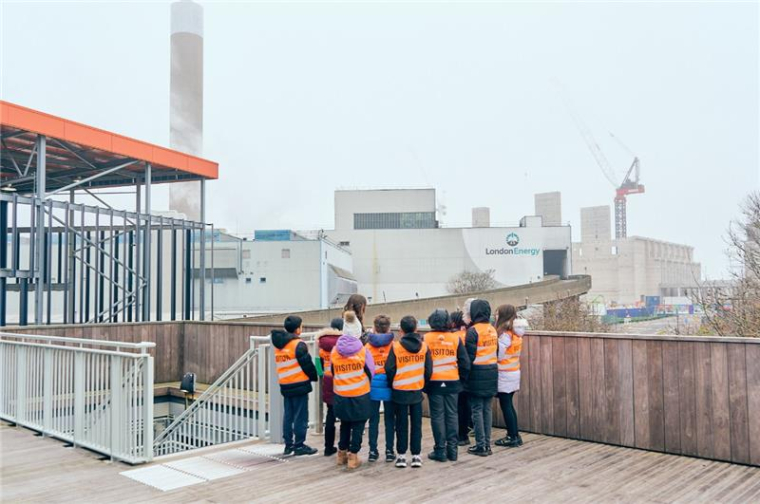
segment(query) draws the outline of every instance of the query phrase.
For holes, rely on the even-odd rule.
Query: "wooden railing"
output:
[[[760,339],[563,333],[531,333],[525,337],[521,361],[521,389],[516,395],[516,406],[521,429],[537,433],[760,466]],[[497,422],[504,423],[499,412]]]

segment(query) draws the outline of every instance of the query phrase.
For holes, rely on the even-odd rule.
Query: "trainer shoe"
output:
[[[286,445],[283,452],[283,456],[289,456],[293,455],[294,451],[294,446],[292,445]]]
[[[458,441],[458,445],[461,446],[467,446],[471,444],[469,438],[464,438],[466,439],[461,439]]]
[[[395,463],[395,467],[400,468],[405,468],[407,467],[407,463],[406,459],[404,455],[399,455],[396,459]]]
[[[421,455],[413,455],[412,458],[411,467],[414,468],[418,468],[422,467],[422,460],[420,456]]]
[[[379,455],[378,451],[374,450],[369,452],[368,461],[371,462],[375,462],[379,459]]]
[[[475,446],[471,447],[467,450],[469,454],[484,457],[488,456],[492,454],[492,452],[489,447],[482,447]]]
[[[323,451],[323,455],[327,457],[330,456],[331,456],[337,453],[337,448],[333,446],[331,447],[325,447]]]
[[[394,462],[396,457],[395,453],[391,450],[386,450],[385,455],[385,459],[386,463],[393,462]]]
[[[435,461],[441,462],[445,462],[447,461],[447,457],[444,450],[434,450],[428,454],[428,458]]]
[[[318,451],[318,450],[309,446],[304,444],[294,449],[294,455],[296,456],[313,455],[319,452]]]

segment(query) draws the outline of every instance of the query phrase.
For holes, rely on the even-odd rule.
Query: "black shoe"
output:
[[[405,468],[407,467],[407,463],[406,459],[404,455],[399,455],[396,460],[395,465],[395,467],[400,468]]]
[[[333,446],[334,447],[325,447],[323,451],[324,456],[328,457],[333,455],[337,453],[337,448]]]
[[[386,450],[385,455],[385,463],[394,462],[396,457],[395,453],[391,450]]]
[[[446,455],[448,460],[453,462],[457,461],[458,457],[458,450],[457,446],[455,446],[447,449]]]
[[[446,462],[447,458],[443,450],[436,450],[434,451],[429,453],[428,456],[429,459],[440,462]]]
[[[309,446],[304,444],[294,449],[294,455],[296,456],[313,455],[318,453],[318,450]]]
[[[371,462],[375,462],[379,459],[379,455],[378,451],[374,450],[369,452],[368,461]]]
[[[461,446],[467,446],[471,444],[469,438],[464,438],[466,439],[461,439],[458,441],[458,445]]]
[[[484,457],[489,456],[493,453],[489,447],[482,447],[474,446],[468,449],[468,453],[474,455]]]
[[[494,443],[498,446],[505,447],[520,447],[523,443],[521,438],[519,435],[514,437],[506,437],[498,440]]]
[[[292,445],[286,445],[283,452],[283,456],[289,456],[293,455],[294,451],[294,446]]]

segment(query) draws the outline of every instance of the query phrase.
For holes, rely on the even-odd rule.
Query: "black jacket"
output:
[[[306,344],[302,341],[297,344],[295,353],[297,361],[305,374],[309,377],[309,381],[301,382],[292,384],[280,385],[281,394],[285,397],[289,397],[309,394],[312,390],[311,381],[316,382],[318,378],[317,371],[310,355]],[[292,340],[298,338],[296,335],[283,330],[273,330],[271,334],[272,345],[278,349],[282,349]]]
[[[457,394],[463,390],[463,383],[467,382],[471,368],[470,363],[470,359],[467,353],[465,345],[458,341],[457,344],[457,363],[460,379],[455,381],[428,381],[425,391],[429,394],[436,394],[440,395],[449,394]]]
[[[491,307],[487,301],[479,299],[472,302],[470,311],[473,324],[467,331],[465,339],[467,352],[472,364],[467,382],[467,389],[471,396],[482,397],[491,397],[496,395],[498,387],[498,364],[478,365],[474,363],[477,351],[478,335],[476,325],[483,323],[490,324]]]
[[[397,390],[392,387],[392,402],[400,404],[417,404],[423,400],[422,390],[414,391]],[[422,339],[420,335],[416,333],[410,333],[404,335],[398,342],[409,352],[418,354],[422,347]],[[385,369],[388,382],[392,386],[396,372],[396,357],[394,353],[394,347],[392,346],[387,358],[385,365]],[[424,368],[424,373],[425,387],[429,382],[432,373],[432,358],[429,349],[426,352]]]

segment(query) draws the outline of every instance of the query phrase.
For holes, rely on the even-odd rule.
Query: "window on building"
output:
[[[267,282],[267,281],[266,277],[260,277],[259,281],[260,281],[261,284],[263,284]]]
[[[281,257],[285,259],[286,258],[290,259],[290,252],[291,252],[289,248],[283,248],[281,251]]]
[[[246,278],[245,281],[246,284],[251,284],[252,282],[252,278]]]
[[[435,212],[398,212],[394,213],[360,213],[354,214],[354,229],[426,229],[438,227],[435,218]]]
[[[617,255],[618,253],[618,247],[616,246],[612,246],[611,249],[611,254],[613,255]]]
[[[350,241],[340,241],[339,244],[339,246],[343,247],[347,247],[350,246]]]

